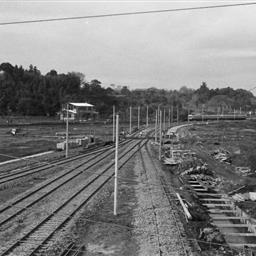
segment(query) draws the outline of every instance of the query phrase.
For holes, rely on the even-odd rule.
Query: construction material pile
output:
[[[205,162],[203,165],[199,165],[193,166],[186,170],[181,173],[181,176],[188,175],[202,175],[200,176],[204,175],[213,176],[213,172],[210,170],[209,169],[207,164]]]
[[[223,235],[220,232],[217,228],[213,227],[206,227],[200,230],[200,232],[199,239],[208,242],[212,243],[221,244],[225,242]]]
[[[211,155],[215,158],[213,159],[217,160],[221,162],[224,162],[230,164],[232,163],[232,158],[231,160],[230,152],[226,151],[228,150],[221,149],[217,149],[219,150],[215,150]]]

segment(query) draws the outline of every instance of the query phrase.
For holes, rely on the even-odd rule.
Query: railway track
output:
[[[9,222],[42,200],[49,196],[68,183],[78,177],[86,171],[93,167],[97,164],[109,157],[115,152],[113,148],[108,151],[103,153],[101,152],[76,166],[76,167],[66,170],[60,174],[53,178],[41,183],[23,195],[14,199],[9,201],[0,208],[0,228],[5,224]],[[126,146],[128,144],[122,144]]]
[[[151,168],[157,176],[157,179],[159,179],[160,184],[159,184],[162,189],[163,193],[169,204],[170,209],[168,212],[172,217],[167,219],[168,227],[168,232],[171,231],[169,237],[165,231],[161,231],[163,228],[161,221],[156,217],[155,219],[155,223],[159,222],[159,227],[157,227],[159,250],[159,255],[171,255],[171,253],[177,254],[178,251],[179,255],[183,255],[185,256],[192,255],[191,248],[186,238],[185,232],[179,216],[180,212],[176,204],[177,196],[176,198],[174,189],[170,187],[165,180],[163,176],[158,169],[148,148],[148,145],[145,145],[145,150],[144,154],[140,153],[142,161],[143,168],[145,173]],[[168,254],[163,254],[167,252],[166,251],[166,240],[163,239],[163,232],[167,236],[168,246]],[[157,216],[156,206],[155,208],[153,202],[153,208],[155,212],[154,215]],[[150,188],[150,181],[148,181],[149,185]],[[146,177],[148,178],[146,173]]]
[[[99,153],[105,152],[112,148],[113,148],[113,146],[109,146],[101,149],[98,149],[88,153],[77,156],[66,158],[68,159],[56,160],[52,161],[49,163],[43,163],[39,166],[35,166],[27,168],[14,170],[11,173],[5,174],[0,175],[0,186],[9,182],[17,180],[24,177],[33,175],[52,168],[57,166],[61,166],[71,162],[79,160],[84,158],[85,157]],[[121,142],[120,145],[124,144],[129,142],[131,140],[126,140],[128,141]]]
[[[114,172],[113,170],[114,162],[110,162],[106,167],[96,170],[94,174],[90,176],[79,186],[74,189],[73,194],[57,207],[42,220],[36,224],[27,232],[21,236],[18,240],[7,245],[5,249],[1,251],[1,256],[10,255],[26,256],[44,255],[45,249],[47,248],[47,244],[62,228],[66,226],[73,217],[79,212],[110,179],[112,179]],[[120,163],[119,168],[122,168],[128,160],[132,158],[135,153],[145,144],[147,140],[133,142],[120,155],[119,159]]]

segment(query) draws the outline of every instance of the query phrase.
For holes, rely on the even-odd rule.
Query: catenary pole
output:
[[[165,109],[164,107],[163,114],[163,131],[165,131]]]
[[[67,159],[68,155],[68,151],[69,135],[69,105],[67,102],[66,111],[66,155],[65,155]]]
[[[204,108],[202,104],[202,123],[204,120]]]
[[[140,129],[140,106],[138,106],[138,129]]]
[[[147,108],[146,119],[146,127],[148,127],[148,106],[147,104]]]
[[[130,106],[130,125],[129,132],[131,135],[132,131],[132,106]]]
[[[116,115],[116,129],[115,150],[115,169],[114,186],[114,215],[117,215],[117,195],[118,193],[117,189],[118,177],[118,151],[119,135],[119,115]]]
[[[115,105],[113,105],[113,139],[112,139],[114,143],[115,139]]]
[[[155,124],[155,144],[157,141],[157,132],[158,118],[158,111],[156,110]]]
[[[170,117],[171,119],[170,111],[170,107],[169,109],[169,120],[168,118],[169,124],[169,129],[171,125],[171,121]]]
[[[172,104],[171,111],[171,123],[173,123],[173,122],[174,108]]]
[[[160,120],[159,125],[160,123],[159,128],[159,136],[160,134],[159,141],[159,160],[161,160],[161,155],[162,147],[161,149],[162,145],[162,111],[160,111]]]
[[[177,125],[179,122],[179,109],[177,105]]]

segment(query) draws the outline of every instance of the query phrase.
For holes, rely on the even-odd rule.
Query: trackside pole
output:
[[[179,109],[177,105],[177,125],[179,122]]]
[[[140,106],[138,106],[138,131],[140,128]]]
[[[113,139],[112,139],[114,143],[115,139],[115,105],[113,105]]]
[[[163,130],[164,132],[166,128],[165,125],[165,109],[164,107],[163,114]]]
[[[114,185],[114,215],[117,215],[117,185],[118,179],[117,181],[118,171],[118,152],[119,134],[119,115],[116,115],[116,132],[115,149],[115,168]]]
[[[130,105],[130,121],[129,132],[131,135],[132,131],[132,108]]]
[[[157,122],[158,124],[157,116],[158,118],[157,109],[156,111],[155,124],[155,144],[157,141]]]
[[[146,119],[146,127],[148,127],[148,106],[147,104],[147,108]]]
[[[159,131],[160,129],[159,133],[160,137],[159,138],[159,160],[161,160],[161,154],[162,148],[161,150],[162,144],[162,111],[160,111],[160,124]]]
[[[66,152],[65,156],[67,159],[68,155],[68,147],[69,137],[68,139],[69,133],[69,111],[68,107],[69,109],[69,105],[67,102],[66,111],[66,116],[67,114],[66,119]]]
[[[174,112],[173,114],[174,110],[173,106],[172,104],[171,111],[171,123],[173,123],[173,118]]]
[[[171,120],[170,117],[171,119],[170,114],[170,107],[169,109],[169,120],[168,118],[169,123],[168,127],[170,128],[171,124]]]

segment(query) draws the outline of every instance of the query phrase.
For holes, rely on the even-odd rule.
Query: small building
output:
[[[68,103],[69,109],[68,113],[69,113],[68,117],[70,121],[82,121],[93,120],[97,118],[98,114],[99,113],[95,111],[94,105],[87,103]],[[60,112],[60,120],[66,120],[67,114],[67,104],[64,104]]]

